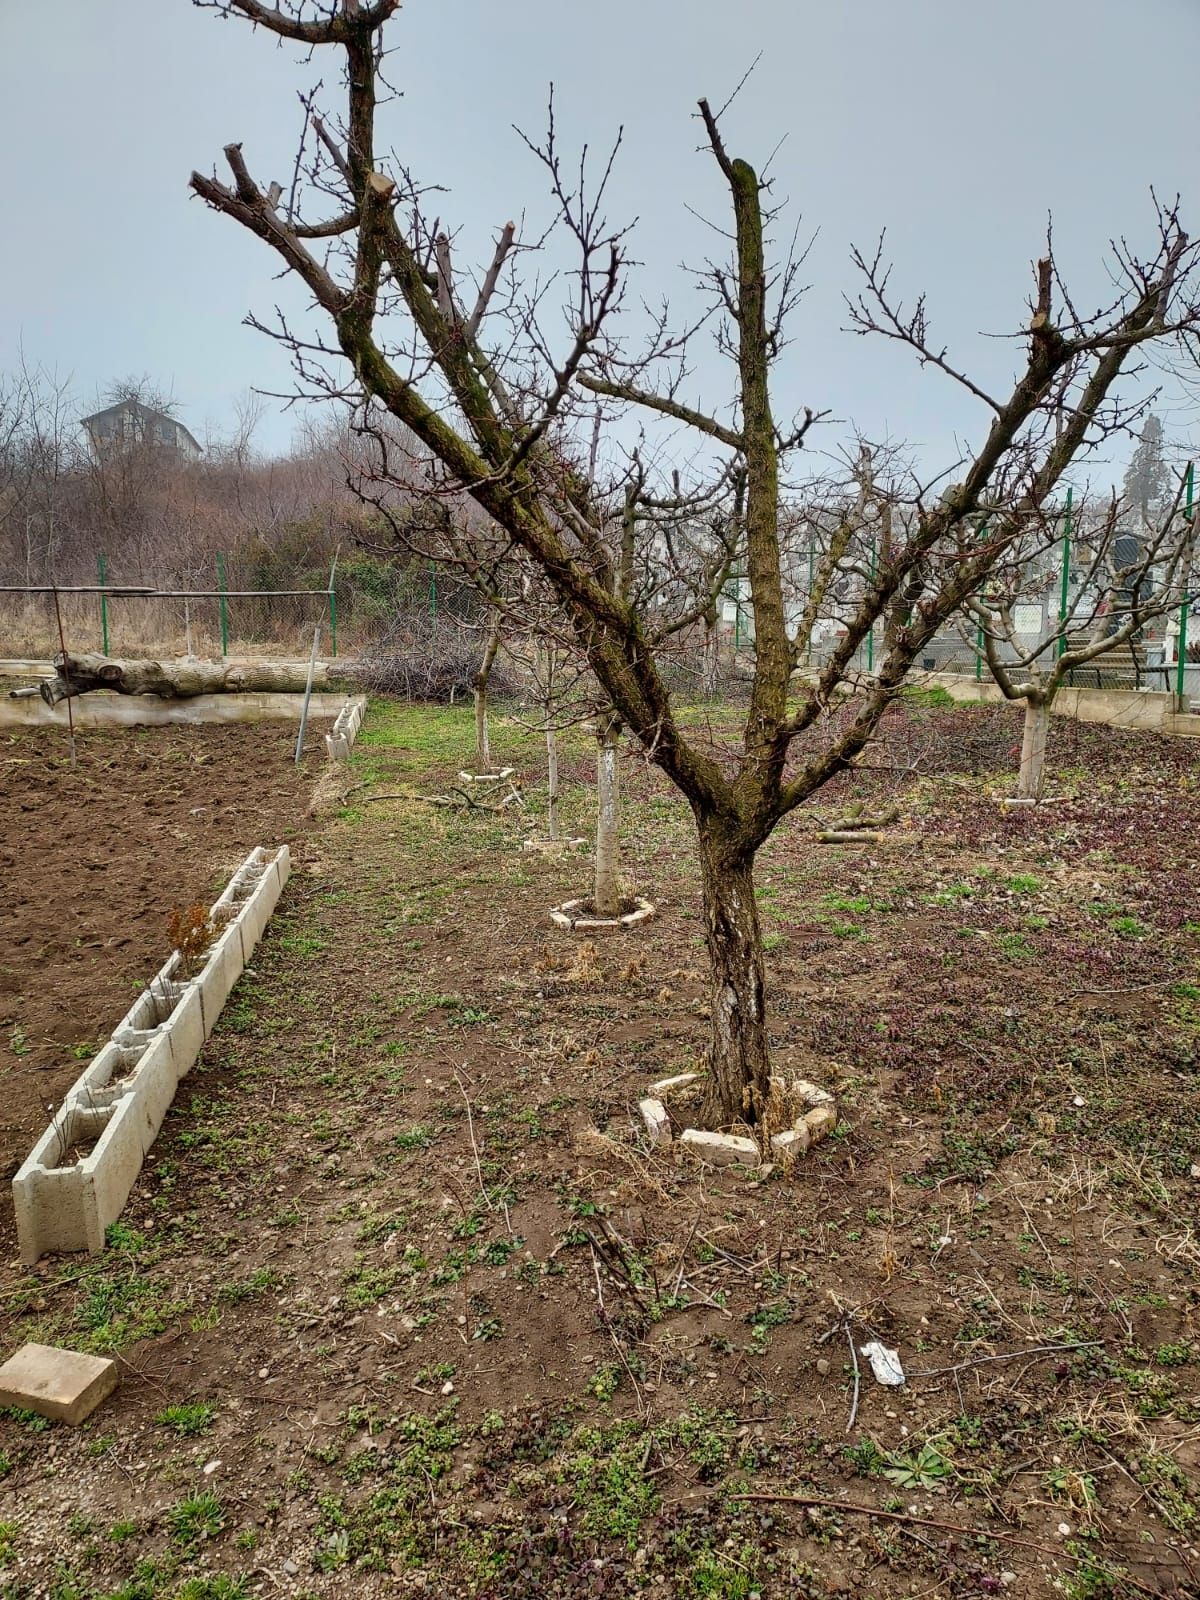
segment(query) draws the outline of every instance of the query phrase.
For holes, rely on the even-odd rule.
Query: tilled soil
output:
[[[160,728],[79,733],[75,770],[70,766],[64,733],[27,730],[0,740],[0,1177],[11,1177],[64,1092],[169,953],[168,920],[172,910],[211,904],[234,868],[253,845],[291,843],[301,835],[307,794],[312,789],[315,740],[298,771],[293,762],[293,733],[284,723],[252,727]],[[11,1203],[6,1182],[0,1194],[0,1240],[11,1231]]]

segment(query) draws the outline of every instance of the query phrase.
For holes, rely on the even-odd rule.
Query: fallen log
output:
[[[304,693],[308,675],[308,662],[226,662],[189,660],[165,661],[108,658],[99,654],[61,655],[54,659],[55,677],[42,682],[39,693],[52,708],[63,700],[91,692],[108,691],[124,695],[147,695],[170,699],[182,699],[211,694],[267,692],[282,693]],[[317,665],[313,681],[314,690],[324,691],[344,685],[354,674],[344,663]]]

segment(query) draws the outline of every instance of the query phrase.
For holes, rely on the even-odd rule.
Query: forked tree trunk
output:
[[[1027,699],[1025,713],[1017,794],[1019,798],[1040,800],[1043,794],[1045,773],[1045,763],[1050,717],[1050,701],[1039,698]]]
[[[620,723],[613,718],[605,721],[597,735],[597,813],[594,873],[593,906],[597,916],[616,917],[621,911],[619,833],[619,797],[617,751],[620,735]]]
[[[548,723],[546,731],[547,763],[547,837],[553,840],[558,838],[558,764],[556,731],[552,724]],[[551,710],[547,707],[548,716]]]
[[[706,1119],[713,1125],[727,1125],[736,1120],[758,1122],[769,1093],[770,1068],[764,997],[765,981],[761,932],[754,890],[753,856],[733,853],[701,825],[699,847],[706,939],[711,971],[709,1092],[705,1108]]]

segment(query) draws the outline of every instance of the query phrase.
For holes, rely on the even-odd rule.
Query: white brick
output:
[[[780,1158],[796,1158],[805,1154],[809,1146],[809,1132],[802,1120],[794,1127],[772,1135],[771,1144],[774,1151]]]
[[[791,1091],[806,1107],[813,1108],[821,1105],[833,1103],[834,1097],[831,1093],[811,1081],[800,1079],[793,1079],[791,1085]]]
[[[679,1143],[710,1164],[720,1165],[741,1164],[757,1166],[760,1162],[761,1156],[757,1143],[753,1139],[689,1128],[680,1135]]]
[[[837,1123],[836,1107],[832,1104],[822,1104],[809,1111],[802,1120],[807,1130],[810,1144],[818,1142],[832,1132]]]
[[[0,1405],[19,1407],[43,1416],[78,1426],[116,1387],[118,1380],[117,1364],[113,1360],[28,1342],[0,1367]]]
[[[639,1101],[639,1109],[652,1143],[656,1145],[664,1145],[672,1142],[673,1136],[670,1118],[666,1108],[661,1101],[655,1098],[646,1098]]]
[[[699,1080],[701,1074],[694,1072],[688,1072],[663,1079],[649,1085],[649,1092],[651,1096],[660,1097],[685,1089]]]

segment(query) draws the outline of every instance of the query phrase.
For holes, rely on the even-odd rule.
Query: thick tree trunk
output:
[[[277,692],[304,693],[308,671],[308,663],[254,662],[158,661],[108,658],[95,654],[62,657],[55,661],[56,677],[41,684],[41,695],[52,706],[64,699],[89,692],[106,690],[124,694],[185,698],[214,693]],[[334,668],[318,663],[313,682],[315,691],[325,691],[352,677],[354,672],[343,663]]]
[[[620,723],[612,719],[606,721],[597,735],[597,815],[594,872],[593,907],[599,917],[616,917],[621,911],[619,833],[619,795],[617,753],[620,735]]]
[[[547,837],[553,840],[558,838],[558,761],[556,729],[548,724],[546,734],[548,791],[547,796]]]
[[[702,826],[700,830],[700,859],[706,939],[711,971],[710,1044],[710,1090],[704,1113],[714,1125],[727,1125],[736,1120],[758,1121],[769,1094],[770,1065],[765,1013],[763,952],[753,877],[753,855],[734,854]]]
[[[1040,699],[1027,699],[1026,704],[1017,794],[1019,798],[1040,800],[1043,794],[1045,771],[1045,762],[1050,716],[1050,702]]]

